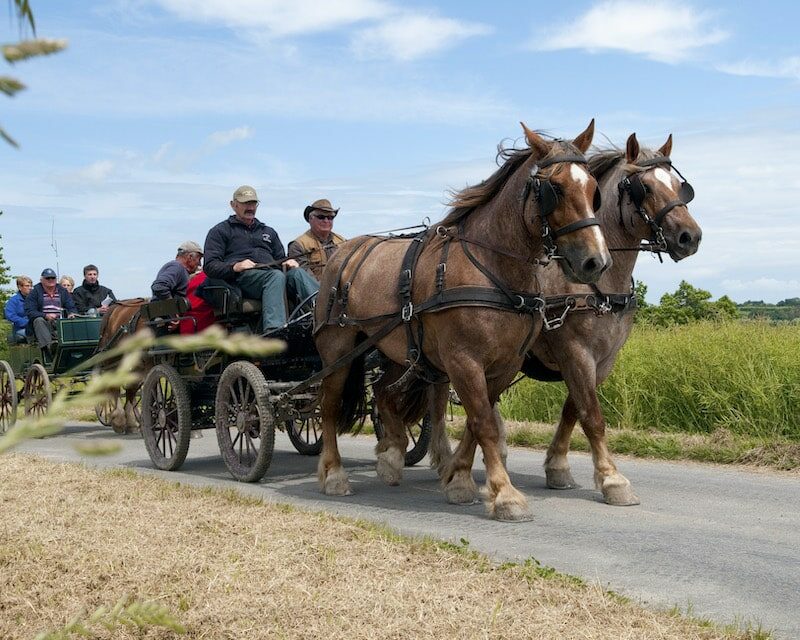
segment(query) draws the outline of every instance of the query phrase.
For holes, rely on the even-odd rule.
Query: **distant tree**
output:
[[[800,297],[795,297],[793,298],[789,298],[782,300],[777,303],[777,306],[800,306]]]
[[[682,280],[677,290],[673,293],[667,293],[662,296],[659,305],[650,305],[644,309],[638,321],[661,326],[683,325],[702,320],[729,320],[738,318],[740,314],[737,306],[729,297],[723,296],[717,301],[711,301],[712,296],[710,292],[695,287]]]
[[[16,43],[1,45],[0,49],[6,62],[13,64],[33,57],[55,53],[64,49],[68,45],[66,40],[43,39],[35,37],[31,39],[23,39]],[[30,28],[32,36],[36,36],[36,29],[34,17],[30,4],[30,0],[12,0],[11,6],[16,16],[22,34],[24,34],[26,25]],[[15,78],[8,76],[0,75],[0,91],[11,98],[18,92],[26,88],[24,84]],[[19,147],[18,143],[0,126],[0,137],[14,147]]]
[[[13,295],[14,291],[7,286],[13,281],[9,272],[9,267],[6,265],[3,253],[2,245],[0,243],[0,307],[4,307],[7,300]],[[0,216],[4,213],[0,210]],[[2,240],[2,236],[0,236],[0,240]]]

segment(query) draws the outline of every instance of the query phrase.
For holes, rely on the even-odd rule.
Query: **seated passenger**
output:
[[[67,275],[62,275],[58,283],[63,287],[72,295],[74,288],[74,280],[71,276]]]
[[[266,333],[285,325],[287,318],[285,295],[286,291],[300,301],[319,290],[319,284],[292,259],[286,259],[286,254],[276,231],[254,217],[259,203],[255,188],[244,185],[236,190],[230,203],[234,215],[214,226],[208,233],[204,246],[205,260],[204,270],[210,278],[220,278],[236,284],[246,296],[260,300],[262,304],[261,333]],[[285,274],[282,266],[287,269]]]
[[[202,270],[192,276],[189,280],[186,297],[189,301],[190,305],[190,309],[184,315],[189,317],[180,321],[179,330],[179,334],[189,334],[198,333],[216,322],[214,309],[210,304],[200,297],[199,293],[207,279],[207,276]]]
[[[334,219],[340,209],[333,209],[329,199],[320,199],[305,208],[303,216],[310,226],[309,230],[288,244],[288,257],[296,259],[302,268],[319,281],[328,259],[335,251],[338,245],[345,242],[345,238],[332,231]]]
[[[55,326],[56,320],[63,317],[66,312],[68,318],[76,317],[76,308],[71,296],[63,287],[56,282],[57,277],[54,270],[47,268],[42,271],[40,282],[34,286],[31,292],[25,299],[25,311],[29,321],[27,329],[28,335],[35,334],[36,340],[45,352],[52,356],[51,346],[55,340]]]
[[[78,313],[94,315],[106,313],[111,303],[116,300],[112,290],[104,286],[99,284],[98,279],[99,270],[94,264],[89,264],[83,268],[84,279],[82,285],[74,289],[72,293]]]
[[[11,343],[18,342],[26,342],[26,329],[29,323],[29,320],[25,312],[24,303],[33,286],[32,279],[24,275],[16,277],[16,283],[18,292],[11,297],[6,303],[4,311],[4,316],[8,321],[12,323]]]
[[[192,241],[186,241],[178,247],[176,257],[162,266],[150,287],[153,294],[153,300],[163,300],[178,297],[186,297],[189,280],[189,274],[195,272],[203,259],[203,251],[197,243]]]

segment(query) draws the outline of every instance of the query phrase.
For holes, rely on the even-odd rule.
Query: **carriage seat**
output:
[[[153,322],[160,319],[171,318],[182,316],[190,309],[190,302],[185,298],[179,297],[162,300],[155,300],[145,304],[141,308],[141,314],[147,322]]]
[[[208,278],[198,290],[198,295],[213,307],[216,318],[224,322],[233,322],[240,320],[249,319],[253,316],[260,316],[262,304],[260,300],[245,298],[239,287],[224,280]]]

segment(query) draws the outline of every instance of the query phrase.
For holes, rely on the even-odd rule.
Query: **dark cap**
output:
[[[339,209],[334,209],[328,199],[320,199],[305,208],[304,213],[304,217],[306,221],[309,221],[309,217],[310,213],[316,210],[326,213],[333,214],[334,216],[338,213]]]
[[[41,276],[47,278],[56,278],[57,276],[56,272],[52,269],[50,268],[46,268],[41,272]]]

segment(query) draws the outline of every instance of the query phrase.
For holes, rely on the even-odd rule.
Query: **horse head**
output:
[[[664,145],[654,153],[640,147],[635,133],[631,133],[626,143],[624,172],[625,176],[618,184],[619,210],[620,222],[627,232],[638,239],[649,239],[655,251],[665,251],[676,262],[694,254],[698,249],[702,234],[701,228],[689,212],[687,205],[694,197],[694,189],[673,166],[670,157],[672,146],[672,134],[668,138]]]
[[[612,262],[605,240],[594,213],[601,203],[597,182],[587,169],[584,155],[591,144],[594,132],[594,120],[571,142],[559,140],[548,141],[521,122],[530,150],[528,191],[532,194],[537,215],[525,220],[531,233],[540,233],[549,256],[558,258],[565,274],[570,280],[583,283],[596,282]]]

